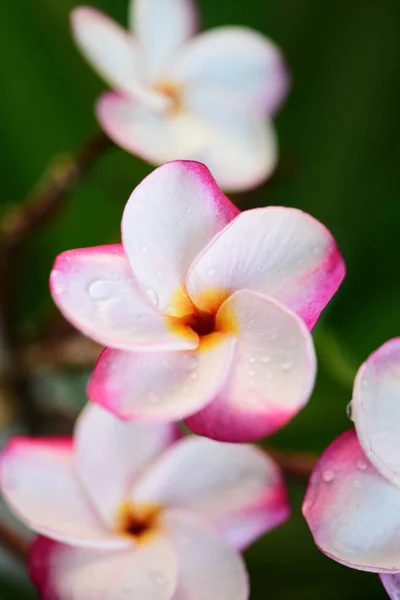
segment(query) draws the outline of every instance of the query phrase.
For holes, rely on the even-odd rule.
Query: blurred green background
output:
[[[320,364],[318,383],[309,406],[283,431],[268,442],[281,449],[320,452],[335,436],[351,425],[344,410],[351,396],[351,380],[354,370],[373,349],[389,338],[400,334],[399,226],[400,222],[400,135],[399,116],[400,78],[400,1],[394,0],[248,0],[239,3],[230,0],[199,0],[205,28],[226,24],[245,24],[265,32],[282,47],[294,76],[291,95],[276,120],[281,150],[280,164],[273,179],[258,191],[237,198],[241,208],[272,204],[295,206],[312,213],[332,230],[344,254],[348,269],[348,277],[315,332]],[[0,3],[1,146],[1,212],[22,200],[54,159],[75,150],[97,127],[93,115],[94,99],[104,87],[75,50],[69,34],[68,13],[77,3],[73,0],[19,0]],[[36,332],[55,310],[48,295],[47,278],[54,256],[63,249],[105,243],[118,238],[121,212],[131,190],[151,168],[117,148],[104,155],[82,184],[72,193],[58,217],[24,247],[22,270],[18,278],[16,327],[23,332]],[[377,576],[340,567],[317,551],[299,511],[306,483],[290,483],[294,518],[253,546],[247,555],[252,584],[251,599],[360,600],[386,598]],[[38,390],[61,401],[83,405],[86,373],[54,374],[37,382]],[[37,595],[18,566],[10,569],[6,556],[0,555],[0,600],[34,599]],[[126,24],[127,0],[98,0],[96,5]]]

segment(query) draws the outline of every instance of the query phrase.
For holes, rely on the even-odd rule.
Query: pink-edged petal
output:
[[[91,400],[102,405],[124,419],[139,418],[162,420],[177,420],[189,415],[202,408],[214,398],[224,383],[229,373],[234,353],[235,339],[230,336],[223,336],[213,347],[196,352],[142,353],[118,351],[107,349],[103,352],[98,361],[89,383],[88,394]]]
[[[237,97],[247,103],[250,108],[259,110],[271,115],[278,109],[285,97],[289,87],[290,77],[280,50],[270,39],[250,29],[242,27],[221,27],[195,36],[176,57],[171,64],[169,72],[173,80],[190,87],[205,86],[226,92]]]
[[[173,600],[246,600],[249,596],[249,587],[246,569],[243,559],[230,545],[211,528],[191,514],[181,510],[168,510],[162,517],[163,526],[177,556],[179,567],[179,582]]]
[[[380,578],[385,589],[388,595],[391,600],[400,600],[400,574],[380,574]]]
[[[137,186],[133,192],[126,206],[122,222],[123,245],[135,275],[144,289],[152,289],[158,297],[159,307],[170,313],[175,312],[171,306],[177,293],[184,284],[189,266],[201,249],[228,223],[240,212],[222,193],[209,171],[204,165],[190,161],[176,161],[159,167]]]
[[[267,179],[274,169],[277,161],[277,145],[275,133],[269,118],[256,114],[254,110],[228,92],[204,87],[195,87],[184,92],[182,102],[189,112],[197,116],[199,128],[199,142],[197,150],[190,157],[205,163],[209,168],[219,184],[224,190],[239,191],[255,187]]]
[[[337,290],[345,274],[345,268],[343,260],[331,234],[320,222],[300,210],[282,207],[267,207],[247,211],[239,215],[234,222],[226,227],[195,260],[188,275],[187,288],[194,302],[202,309],[204,302],[204,291],[210,288],[221,288],[229,292],[245,288],[271,296],[275,298],[296,312],[305,322],[309,328],[313,327],[323,309]]]
[[[343,564],[362,570],[377,572],[394,572],[400,570],[400,547],[398,542],[400,533],[400,489],[383,477],[368,460],[359,443],[355,431],[351,430],[343,434],[332,443],[324,453],[317,464],[311,477],[303,506],[303,513],[318,547],[331,558]]]
[[[161,110],[168,108],[169,104],[168,98],[147,86],[144,54],[142,49],[132,36],[106,15],[91,7],[83,6],[75,9],[71,15],[72,30],[76,43],[92,67],[113,87],[128,95],[141,101],[152,109]]]
[[[196,6],[194,0],[131,0],[130,9],[130,23],[131,29],[142,48],[146,59],[146,67],[149,72],[151,80],[155,81],[161,77],[171,57],[197,30],[198,20]]]
[[[178,442],[165,453],[134,486],[132,496],[134,503],[152,503],[170,507],[179,507],[192,511],[213,524],[230,543],[239,548],[246,546],[259,536],[286,518],[288,513],[288,507],[285,489],[281,474],[275,463],[262,451],[249,445],[231,444],[221,444],[211,440],[190,436]]]
[[[34,439],[18,437],[11,440],[2,454],[0,465],[0,485],[3,496],[10,507],[26,525],[35,531],[60,541],[80,546],[110,549],[124,548],[130,543],[114,536],[111,531],[107,530],[89,504],[74,472],[74,466],[72,440],[63,438],[49,439],[44,438]]]
[[[352,403],[352,416],[362,448],[377,469],[392,482],[400,487],[400,440],[399,436],[400,426],[400,338],[394,338],[381,346],[377,351],[373,353],[361,367],[355,380]]]
[[[237,343],[231,371],[224,387],[220,390],[216,399],[201,411],[186,419],[188,426],[196,433],[222,441],[243,442],[254,440],[271,434],[292,419],[309,399],[314,383],[316,371],[316,357],[311,336],[302,320],[294,313],[276,301],[256,293],[244,290],[235,293],[222,305],[217,315],[217,327],[236,329]]]
[[[123,422],[99,406],[89,403],[83,410],[76,423],[74,438],[75,466],[78,476],[93,504],[105,522],[111,526],[115,525],[115,520],[119,504],[127,495],[135,481],[162,452],[178,438],[177,427],[173,423]]]
[[[171,330],[162,314],[156,309],[153,290],[147,289],[147,296],[140,290],[120,244],[67,251],[61,254],[57,258],[50,277],[50,285],[53,299],[65,317],[84,333],[99,342],[114,347],[126,349],[140,348],[142,350],[181,349],[198,347],[198,338],[189,328],[185,334],[181,331],[179,335]]]
[[[175,554],[169,542],[159,537],[138,548],[112,552],[72,547],[58,543],[40,536],[31,548],[29,567],[30,576],[45,600],[125,600],[137,598],[141,600],[171,600],[177,585],[177,563]]]

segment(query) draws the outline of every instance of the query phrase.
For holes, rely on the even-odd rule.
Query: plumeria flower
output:
[[[240,190],[256,186],[267,178],[275,166],[277,156],[276,143],[271,117],[281,105],[288,89],[289,77],[282,57],[277,47],[262,35],[244,27],[222,27],[194,37],[197,27],[197,17],[194,2],[190,0],[132,0],[130,7],[130,31],[125,30],[107,16],[93,8],[79,7],[72,12],[72,24],[75,40],[89,62],[115,91],[104,93],[98,101],[96,111],[101,126],[111,139],[128,151],[156,165],[176,159],[191,158],[206,163],[223,189]]]
[[[53,296],[62,313],[84,333],[108,347],[101,355],[89,382],[88,397],[125,419],[176,420],[189,417],[186,422],[193,431],[223,441],[248,441],[272,433],[293,417],[309,398],[315,377],[315,354],[308,328],[313,326],[323,308],[337,289],[344,275],[344,265],[332,236],[319,222],[299,210],[277,207],[260,208],[241,213],[222,193],[206,167],[196,162],[177,161],[158,168],[135,189],[126,206],[122,221],[122,244],[67,251],[57,258],[50,281]]]
[[[303,507],[303,511],[316,543],[323,552],[338,562],[357,569],[381,573],[381,577],[387,591],[392,600],[399,600],[400,594],[400,432],[400,338],[395,338],[382,345],[361,367],[356,376],[351,407],[355,430],[348,431],[337,438],[321,457],[312,475]]]
[[[136,598],[143,600],[245,600],[248,596],[248,585],[245,567],[239,552],[259,536],[287,519],[289,512],[286,493],[279,469],[267,455],[255,447],[233,444],[224,444],[193,436],[179,439],[174,425],[120,421],[99,406],[89,404],[78,419],[73,438],[14,438],[3,451],[0,462],[0,486],[7,503],[28,526],[40,534],[31,551],[29,573],[46,600],[126,600]]]

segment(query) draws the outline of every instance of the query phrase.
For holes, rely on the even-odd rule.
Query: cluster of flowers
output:
[[[247,444],[270,434],[285,425],[309,401],[317,365],[310,331],[346,274],[343,260],[329,231],[312,217],[294,208],[270,207],[240,212],[219,189],[243,190],[265,179],[275,165],[276,149],[270,118],[285,96],[289,79],[278,49],[262,36],[243,28],[222,28],[194,37],[195,11],[189,0],[135,0],[131,10],[132,36],[95,9],[79,8],[73,13],[73,27],[78,43],[93,65],[118,91],[102,95],[96,111],[103,128],[118,144],[160,166],[135,189],[126,206],[122,221],[122,244],[66,251],[57,258],[50,281],[53,298],[64,316],[88,336],[106,346],[95,367],[88,386],[89,403],[79,417],[72,438],[13,438],[1,455],[0,486],[7,503],[26,524],[39,534],[30,554],[30,575],[46,600],[247,600],[250,588],[240,551],[261,535],[288,518],[290,510],[280,469],[262,450]],[[371,357],[358,374],[351,408],[356,429],[341,436],[324,454],[313,473],[303,509],[318,546],[332,558],[356,568],[380,572],[390,596],[398,599],[400,558],[397,532],[400,525],[400,444],[397,433],[400,389],[400,340],[391,341]],[[199,436],[181,434],[175,422],[181,420]]]

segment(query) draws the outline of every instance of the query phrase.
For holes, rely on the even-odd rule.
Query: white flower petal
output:
[[[249,588],[246,570],[243,559],[228,543],[211,529],[188,513],[178,510],[172,510],[165,513],[162,520],[164,526],[178,559],[179,569],[179,577],[178,588],[172,600],[246,600],[249,596]]]
[[[178,438],[178,430],[173,423],[123,422],[99,406],[89,403],[84,409],[78,419],[75,427],[74,444],[76,472],[94,506],[107,524],[114,526],[118,507],[122,500],[126,499],[133,483],[164,450]]]
[[[86,499],[84,491],[74,473],[74,461],[72,440],[63,438],[47,439],[13,438],[2,453],[0,467],[0,487],[6,501],[23,522],[35,531],[62,542],[84,547],[111,549],[125,548],[128,544],[126,541],[113,535],[101,522],[99,517]]]
[[[175,553],[168,542],[160,536],[138,548],[111,552],[78,548],[56,543],[46,538],[39,538],[33,545],[30,555],[30,576],[45,600],[125,600],[171,600],[177,585],[178,572]]]
[[[175,161],[158,168],[139,184],[133,192],[125,208],[122,223],[123,244],[132,268],[143,289],[153,289],[158,298],[158,306],[170,314],[176,314],[172,305],[184,285],[188,269],[191,263],[200,250],[228,223],[240,212],[223,194],[205,166],[191,161]]]
[[[364,451],[375,466],[383,475],[400,488],[400,338],[395,338],[387,342],[371,355],[361,367],[355,381],[352,404],[352,418],[355,424],[359,441]]]
[[[193,38],[176,56],[169,69],[171,79],[183,85],[195,88],[198,86],[207,87],[226,92],[246,102],[250,108],[271,115],[277,110],[285,97],[289,86],[289,75],[281,53],[275,44],[268,38],[250,29],[243,27],[221,27],[201,34]]]

